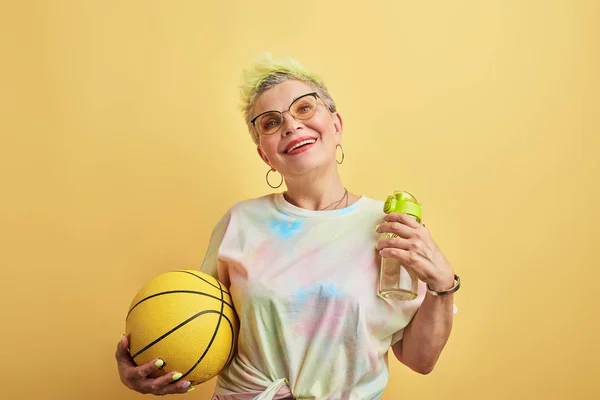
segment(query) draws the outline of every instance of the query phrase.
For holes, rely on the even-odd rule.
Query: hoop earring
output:
[[[269,174],[272,172],[277,172],[277,171],[271,168],[272,169],[269,169],[266,175],[266,181],[269,186],[274,189],[280,188],[283,183],[283,177],[280,173],[281,179],[280,183],[276,186],[273,186],[269,181]]]
[[[338,161],[337,158],[337,151],[336,154],[336,160],[337,164],[342,164],[344,160],[345,156],[342,146],[339,144],[337,144],[336,146],[336,150],[338,146],[341,149],[342,155],[341,161]]]

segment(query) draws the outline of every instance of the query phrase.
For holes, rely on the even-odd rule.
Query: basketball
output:
[[[237,340],[239,323],[229,292],[222,283],[210,275],[196,270],[173,270],[158,275],[144,285],[131,302],[126,318],[126,333],[129,337],[129,352],[137,366],[159,358],[164,361],[164,366],[149,376],[155,378],[174,370],[183,374],[179,380],[188,380],[194,385],[208,381],[219,373],[232,360]]]

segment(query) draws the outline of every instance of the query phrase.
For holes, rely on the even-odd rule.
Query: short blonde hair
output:
[[[276,59],[269,53],[264,53],[250,68],[244,71],[241,86],[240,84],[241,104],[241,109],[250,134],[255,144],[258,144],[259,139],[253,128],[251,123],[253,107],[259,95],[271,88],[287,80],[296,80],[304,82],[315,88],[321,98],[331,113],[336,111],[336,106],[326,87],[324,82],[320,76],[308,70],[297,60],[291,57],[287,57]]]

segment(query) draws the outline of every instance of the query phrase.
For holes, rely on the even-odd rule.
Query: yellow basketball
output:
[[[135,363],[141,365],[157,358],[163,359],[165,366],[151,375],[154,379],[173,370],[184,374],[179,380],[189,380],[194,385],[205,382],[218,374],[232,359],[236,347],[239,323],[230,295],[222,283],[210,275],[194,270],[174,270],[159,274],[142,287],[131,303],[126,319],[126,333],[129,337],[129,351]]]

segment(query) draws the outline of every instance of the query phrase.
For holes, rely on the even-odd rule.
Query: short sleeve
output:
[[[402,339],[404,331],[404,328],[400,330],[393,334],[391,344],[390,346],[393,346]]]
[[[230,222],[230,212],[228,211],[217,223],[213,229],[205,255],[200,267],[200,271],[208,274],[219,280],[220,280],[218,270],[218,256],[220,247]]]

